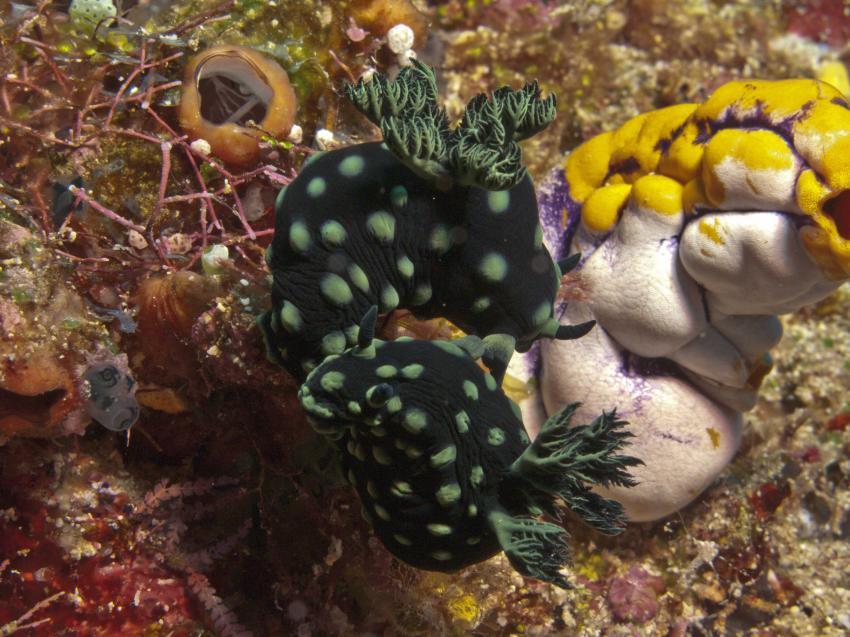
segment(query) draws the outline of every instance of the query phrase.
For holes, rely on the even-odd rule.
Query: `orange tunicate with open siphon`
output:
[[[247,166],[258,160],[260,137],[265,134],[275,137],[288,135],[293,123],[296,106],[296,99],[287,74],[277,62],[252,49],[233,45],[219,45],[204,50],[190,60],[185,71],[180,109],[180,125],[194,139],[202,139],[208,142],[213,154],[230,165]]]

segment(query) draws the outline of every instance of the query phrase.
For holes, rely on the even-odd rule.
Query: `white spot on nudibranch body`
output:
[[[425,525],[429,533],[435,536],[444,536],[449,535],[453,532],[451,526],[445,524],[435,523]]]
[[[327,185],[326,180],[322,177],[313,177],[308,183],[307,187],[307,191],[308,195],[315,198],[321,196],[326,191]]]
[[[320,386],[326,391],[334,391],[342,388],[344,383],[345,377],[343,373],[336,371],[328,371],[320,378]]]
[[[391,284],[387,284],[382,291],[381,296],[381,309],[386,312],[394,309],[399,305],[400,299],[397,290]]]
[[[479,465],[475,465],[477,466],[473,466],[470,472],[470,481],[475,487],[479,486],[483,483],[485,475],[483,468]]]
[[[505,190],[500,191],[489,191],[487,194],[487,201],[489,209],[496,214],[504,213],[508,208],[510,204],[510,192]]]
[[[484,296],[478,298],[474,300],[472,306],[472,310],[477,313],[484,312],[489,308],[491,304],[491,298]]]
[[[439,488],[435,495],[436,498],[439,504],[444,507],[448,507],[459,500],[461,495],[461,487],[457,482],[445,484]]]
[[[362,173],[365,163],[364,159],[358,155],[352,155],[341,161],[338,167],[340,174],[346,177],[352,178]]]
[[[499,446],[504,443],[505,439],[505,432],[499,428],[494,427],[489,429],[488,434],[488,443],[493,446]]]
[[[303,321],[300,312],[297,307],[288,301],[284,301],[283,305],[280,312],[280,318],[281,322],[287,331],[292,332],[296,332],[300,331],[303,325]]]
[[[300,253],[304,253],[311,247],[311,240],[308,228],[303,221],[294,221],[289,229],[289,243],[293,250]]]
[[[402,368],[401,372],[403,377],[410,379],[415,379],[420,377],[424,371],[424,367],[420,364],[411,364]]]
[[[404,278],[408,279],[412,278],[415,270],[413,262],[405,255],[403,255],[397,259],[397,268],[399,272]]]
[[[389,243],[393,241],[395,234],[395,217],[384,211],[378,211],[373,213],[368,217],[366,222],[367,228],[370,233],[374,238],[383,243]]]
[[[450,246],[450,238],[448,230],[444,225],[439,224],[433,228],[429,238],[429,244],[432,250],[439,255],[445,254],[448,250]]]
[[[375,372],[378,377],[383,378],[391,378],[395,376],[398,372],[397,368],[391,365],[382,365],[377,368]]]
[[[372,449],[372,454],[375,460],[380,464],[385,465],[389,465],[394,464],[391,455],[387,451],[380,447],[374,446]]]
[[[464,411],[459,411],[455,416],[455,422],[458,432],[462,434],[469,432],[469,426],[471,422],[469,415]]]
[[[354,263],[353,263],[348,266],[347,271],[352,283],[360,290],[365,293],[369,293],[370,287],[368,277],[361,267]]]
[[[390,191],[390,200],[394,208],[402,208],[407,205],[408,199],[408,193],[406,189],[403,185],[395,185]]]
[[[507,274],[508,268],[508,264],[505,258],[501,255],[494,252],[486,254],[479,266],[479,272],[487,281],[494,282],[499,282],[503,280]]]
[[[440,468],[455,461],[457,456],[457,450],[455,445],[449,445],[438,452],[430,456],[430,463],[433,468]]]
[[[346,339],[344,334],[340,331],[334,331],[329,333],[322,338],[321,348],[324,354],[335,354],[342,353],[346,347]]]
[[[420,284],[415,289],[412,296],[411,303],[414,306],[420,306],[425,304],[432,299],[432,287],[428,284]]]
[[[338,222],[333,219],[322,224],[320,228],[320,234],[323,242],[330,247],[337,247],[341,245],[346,241],[347,233],[344,227]]]
[[[420,409],[416,408],[410,408],[404,415],[402,422],[402,426],[410,433],[417,434],[424,430],[428,424],[428,418],[426,413]]]
[[[338,306],[344,306],[351,302],[353,298],[351,290],[345,280],[333,273],[328,273],[320,280],[320,290],[325,299],[331,303]]]

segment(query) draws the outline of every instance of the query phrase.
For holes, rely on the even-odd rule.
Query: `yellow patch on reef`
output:
[[[475,598],[470,594],[462,594],[449,601],[447,607],[449,612],[453,618],[470,624],[474,623],[480,617],[480,608]]]
[[[838,90],[826,83],[808,79],[791,79],[777,81],[761,80],[739,81],[730,82],[716,89],[706,102],[697,109],[694,114],[695,119],[720,120],[727,113],[728,109],[733,109],[738,113],[760,111],[775,122],[797,114],[810,103],[842,96]]]
[[[812,170],[809,169],[802,171],[797,181],[796,192],[796,197],[798,204],[802,211],[808,215],[813,216],[821,213],[822,205],[830,197],[830,190],[823,184]]]
[[[830,109],[825,107],[817,109],[817,114],[821,114],[826,118],[839,115],[847,115],[846,121],[839,122],[844,128],[829,129],[825,132],[813,135],[813,144],[819,144],[821,153],[819,162],[812,161],[813,167],[820,172],[828,185],[835,191],[844,190],[850,188],[850,112],[836,105],[830,105]],[[799,128],[803,130],[805,124],[810,118],[800,123]],[[829,113],[825,111],[834,111]]]
[[[646,175],[635,181],[632,192],[632,201],[641,208],[648,209],[663,215],[674,215],[682,212],[683,187],[680,183],[668,177],[661,175]]]
[[[804,170],[798,179],[796,195],[799,207],[814,219],[816,226],[808,226],[801,229],[800,236],[807,250],[829,278],[835,280],[840,280],[850,276],[850,242],[841,236],[833,218],[823,212],[823,207],[834,194],[818,177],[812,170]]]
[[[649,115],[645,113],[627,121],[614,131],[611,141],[611,157],[610,162],[611,166],[615,166],[628,163],[633,165],[635,157],[635,151],[639,149],[638,140],[641,131]],[[618,171],[625,181],[630,182],[634,180],[629,176],[635,171],[629,170]],[[636,165],[636,169],[641,168]]]
[[[675,130],[680,127],[698,106],[694,104],[683,104],[665,108],[638,116],[630,120],[614,133],[611,144],[612,153],[611,164],[615,166],[619,164],[629,163],[636,166],[636,170],[624,176],[625,181],[632,182],[639,177],[655,171],[662,154],[663,142],[671,139]]]
[[[696,143],[699,132],[698,127],[690,120],[684,127],[682,133],[674,139],[667,151],[661,158],[656,171],[684,183],[686,183],[699,175],[700,167],[703,159],[704,149],[703,145]]]
[[[787,142],[777,134],[767,130],[725,129],[717,132],[705,146],[702,174],[705,193],[709,203],[722,206],[726,197],[727,172],[731,170],[737,173],[754,173],[758,171],[781,171],[794,169],[795,161]],[[753,190],[757,190],[754,180],[748,180]]]
[[[718,449],[720,446],[720,440],[721,436],[718,430],[712,427],[709,427],[705,429],[710,438],[713,449]]]
[[[574,569],[578,575],[582,576],[589,580],[594,581],[600,578],[604,575],[606,568],[605,560],[597,553],[593,553],[588,555],[585,560],[581,560],[577,559]]]
[[[640,177],[656,171],[663,149],[664,143],[671,139],[675,131],[681,127],[698,105],[692,104],[681,104],[643,114],[629,120],[616,130],[594,137],[580,146],[569,155],[564,166],[566,178],[569,183],[572,197],[579,202],[583,202],[593,190],[604,185],[631,183]],[[609,174],[612,166],[620,166],[622,171]]]
[[[725,240],[721,234],[722,226],[719,219],[715,218],[710,222],[704,219],[700,220],[698,228],[701,234],[703,234],[716,244],[721,245],[725,244]]]
[[[679,208],[687,212],[724,206],[726,200],[765,201],[766,211],[775,209],[775,201],[784,194],[775,188],[787,188],[797,207],[817,225],[800,230],[804,244],[828,276],[838,279],[850,277],[850,238],[843,238],[834,218],[823,210],[824,203],[850,189],[850,112],[845,101],[846,70],[834,68],[840,89],[822,80],[738,81],[721,86],[702,105],[686,104],[661,109],[632,118],[617,129],[588,140],[569,155],[563,167],[573,200],[582,204],[582,222],[591,231],[608,231],[615,225],[627,197],[643,197],[645,207],[660,211],[666,206],[670,215],[679,196]],[[683,186],[677,196],[670,187],[658,193],[628,189],[649,175],[662,176]],[[804,166],[792,194],[796,172],[801,162]]]
[[[586,142],[570,153],[566,160],[564,168],[566,179],[570,186],[570,194],[578,202],[582,202],[597,188],[602,184],[608,172],[611,153],[611,141],[613,134],[609,132],[597,136]]]
[[[845,97],[850,96],[850,80],[845,66],[842,62],[835,60],[831,60],[822,63],[817,70],[817,79],[824,82],[828,83],[842,93]]]
[[[176,414],[183,413],[189,410],[190,406],[183,397],[174,390],[170,388],[153,388],[149,389],[139,389],[136,394],[137,401],[143,406],[159,411],[170,414]]]
[[[696,104],[687,103],[668,107],[652,112],[647,116],[636,140],[633,154],[640,164],[645,174],[656,170],[662,154],[663,144],[672,138],[673,133],[680,128],[697,107]]]
[[[695,212],[700,207],[706,207],[707,203],[707,198],[705,194],[704,187],[701,177],[697,176],[686,183],[682,195],[682,204],[684,212]]]
[[[848,278],[850,274],[850,241],[843,239],[819,226],[804,226],[800,231],[800,237],[807,250],[818,264],[828,278],[836,281]]]
[[[750,170],[780,170],[792,168],[794,163],[790,148],[785,140],[775,133],[765,130],[728,129],[717,132],[706,147],[704,164],[719,164],[724,158],[729,157],[739,161]]]
[[[633,186],[626,184],[615,184],[601,187],[593,191],[584,203],[581,214],[583,224],[593,232],[604,232],[610,230],[616,222],[620,211],[627,202]]]

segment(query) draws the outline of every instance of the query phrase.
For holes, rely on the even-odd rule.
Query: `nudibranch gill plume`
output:
[[[517,375],[539,377],[539,395],[522,406],[530,429],[566,404],[581,400],[580,416],[616,406],[635,434],[630,451],[646,462],[635,470],[638,487],[604,492],[622,502],[630,519],[645,520],[666,516],[690,502],[721,472],[738,448],[743,412],[754,405],[759,385],[772,366],[769,350],[779,341],[783,329],[776,315],[796,310],[828,295],[850,276],[850,109],[844,95],[828,84],[816,80],[734,81],[717,89],[704,104],[681,104],[641,115],[578,146],[541,186],[540,203],[546,241],[556,258],[582,252],[582,263],[557,315],[563,323],[595,319],[601,327],[576,343],[544,342],[521,364],[515,363]]]

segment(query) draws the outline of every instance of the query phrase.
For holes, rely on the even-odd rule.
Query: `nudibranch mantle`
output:
[[[575,342],[542,342],[523,361],[514,361],[511,372],[525,379],[537,375],[540,393],[522,405],[526,423],[533,432],[543,419],[566,404],[581,400],[580,417],[617,406],[635,435],[628,450],[646,463],[634,471],[638,487],[603,491],[623,503],[630,520],[654,520],[680,509],[704,490],[733,457],[739,443],[743,412],[754,405],[759,384],[772,365],[769,353],[783,332],[776,315],[791,312],[826,296],[850,276],[850,109],[844,96],[828,84],[814,80],[732,82],[717,89],[705,103],[677,105],[634,117],[616,130],[594,137],[569,154],[564,164],[541,185],[539,196],[545,241],[556,258],[581,252],[583,260],[558,314],[567,323],[595,319],[602,328]]]
[[[275,238],[266,259],[274,274],[273,308],[260,319],[270,355],[300,379],[328,355],[337,354],[356,340],[358,319],[374,304],[384,312],[405,307],[420,317],[446,317],[468,333],[485,337],[482,359],[500,383],[515,348],[525,352],[537,338],[578,339],[594,325],[560,326],[553,316],[553,304],[562,271],[545,249],[533,185],[523,165],[519,142],[543,130],[555,118],[555,95],[542,98],[537,82],[526,83],[521,89],[499,88],[489,96],[478,94],[467,104],[460,122],[451,128],[445,110],[437,104],[437,80],[432,68],[414,59],[393,80],[379,73],[344,89],[355,106],[383,131],[384,143],[364,143],[316,157],[277,198]]]
[[[307,376],[298,396],[315,430],[333,440],[341,453],[343,472],[362,498],[364,515],[388,549],[407,563],[429,570],[451,571],[482,560],[503,549],[518,572],[566,587],[566,580],[559,570],[570,559],[565,529],[538,518],[542,513],[558,521],[558,502],[567,505],[587,523],[605,533],[619,532],[623,523],[621,506],[589,491],[592,484],[629,486],[632,482],[625,469],[639,462],[633,458],[616,454],[627,435],[613,412],[603,414],[588,425],[568,428],[575,405],[568,406],[544,424],[535,442],[531,445],[519,415],[519,408],[502,392],[496,380],[476,363],[485,343],[474,335],[453,341],[399,340],[387,342],[372,338],[376,314],[373,310],[360,327],[357,345],[338,355],[329,356]]]
[[[469,333],[483,336],[504,334],[527,346],[553,318],[553,304],[560,274],[543,244],[534,189],[529,176],[507,191],[491,191],[462,185],[441,191],[409,169],[381,143],[364,143],[323,154],[310,162],[278,198],[275,237],[267,258],[274,275],[273,309],[261,319],[271,350],[296,377],[302,377],[326,356],[339,353],[356,342],[358,323],[372,304],[386,312],[405,307],[421,317],[445,317]]]

